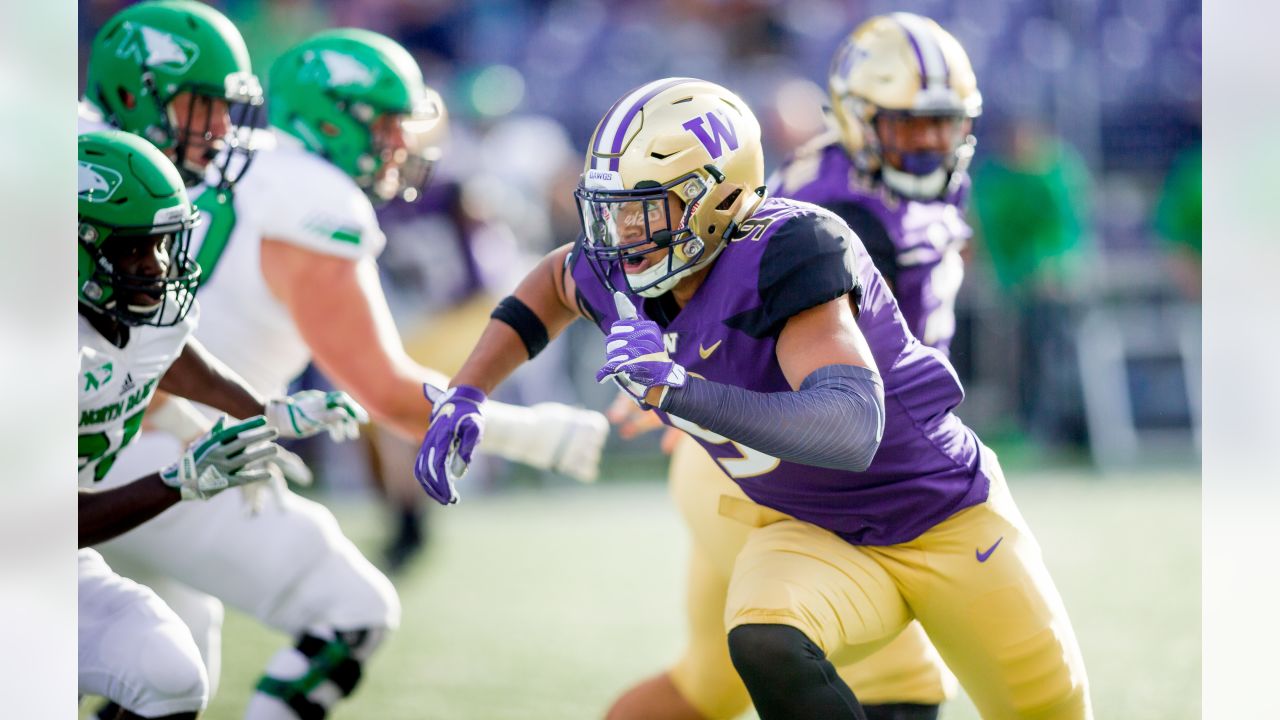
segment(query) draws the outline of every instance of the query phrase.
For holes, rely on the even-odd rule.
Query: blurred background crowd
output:
[[[544,251],[573,240],[579,230],[571,194],[593,126],[614,101],[632,87],[665,75],[697,76],[723,84],[746,98],[763,124],[769,172],[797,146],[822,131],[827,68],[833,50],[855,25],[873,15],[904,9],[933,17],[960,40],[973,62],[984,101],[968,216],[976,231],[957,308],[958,328],[951,356],[968,394],[958,414],[1009,461],[1093,463],[1104,470],[1199,462],[1201,4],[1193,0],[640,0],[625,2],[593,0],[218,0],[213,2],[241,28],[260,76],[284,49],[327,26],[360,26],[388,34],[409,48],[448,106],[451,136],[433,186],[419,203],[382,209],[389,245],[381,261],[385,287],[412,355],[446,373],[458,368],[492,308]],[[591,328],[576,327],[507,386],[504,399],[527,403],[553,398],[603,409],[613,393],[591,380],[600,360],[599,338]],[[333,487],[360,487],[370,475],[409,477],[406,453],[377,436],[363,448],[325,444],[318,474]],[[655,437],[637,443],[612,442],[603,478],[660,477]],[[94,32],[124,0],[80,0],[81,63]],[[473,472],[468,485],[558,481],[492,463]]]

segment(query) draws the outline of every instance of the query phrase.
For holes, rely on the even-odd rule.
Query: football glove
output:
[[[273,441],[277,434],[275,429],[267,426],[267,421],[262,415],[228,426],[225,415],[217,420],[207,433],[189,445],[179,460],[161,471],[160,476],[164,483],[178,490],[184,500],[207,499],[228,488],[265,480],[271,476],[265,465],[280,449]]]
[[[456,503],[459,498],[455,485],[465,472],[484,431],[484,419],[481,408],[486,399],[485,393],[477,388],[461,385],[444,391],[424,383],[424,394],[433,405],[430,423],[415,462],[414,475],[429,496],[444,505]]]
[[[485,405],[486,433],[480,451],[543,470],[553,470],[581,482],[593,482],[597,479],[601,452],[609,432],[608,420],[598,412],[554,402],[539,403],[527,408],[490,401]]]
[[[643,409],[654,407],[644,399],[651,388],[660,386],[667,387],[683,387],[687,380],[687,374],[684,368],[670,358],[665,349],[661,329],[654,321],[639,318],[634,305],[623,293],[614,291],[615,305],[620,319],[614,322],[606,339],[606,362],[596,375],[596,380],[601,383],[611,379]]]
[[[307,438],[326,430],[334,441],[341,441],[358,437],[360,425],[370,421],[366,412],[348,393],[338,391],[305,390],[289,396],[271,399],[266,404],[266,416],[268,423],[279,431],[280,437],[289,438]]]

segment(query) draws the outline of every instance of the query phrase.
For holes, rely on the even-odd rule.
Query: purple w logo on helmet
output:
[[[682,127],[694,134],[706,149],[712,159],[719,159],[724,153],[724,145],[728,145],[728,150],[735,151],[739,148],[738,136],[731,120],[721,113],[710,112],[702,116],[696,117],[684,123]]]

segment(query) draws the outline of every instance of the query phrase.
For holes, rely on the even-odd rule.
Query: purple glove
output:
[[[688,378],[685,369],[670,358],[665,349],[661,330],[655,322],[637,317],[637,312],[628,298],[620,292],[614,292],[614,300],[620,319],[612,324],[606,340],[607,363],[596,374],[597,383],[611,379],[643,409],[652,407],[645,400],[647,392],[654,386],[682,387]]]
[[[486,401],[485,392],[470,386],[459,386],[443,391],[424,383],[424,394],[433,404],[430,424],[415,462],[414,475],[429,496],[444,505],[456,503],[460,499],[454,484],[465,472],[475,449],[483,434],[484,422],[480,405]]]

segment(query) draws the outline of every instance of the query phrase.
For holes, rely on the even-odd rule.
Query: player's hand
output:
[[[267,467],[268,471],[275,477],[291,485],[302,487],[310,487],[314,482],[314,475],[303,459],[295,453],[281,446],[276,455],[269,460]]]
[[[665,426],[655,412],[643,410],[634,402],[628,394],[620,393],[606,412],[609,421],[616,426],[620,437],[629,440]],[[660,448],[664,454],[671,455],[682,432],[673,427],[667,427],[660,442]]]
[[[266,405],[266,416],[270,425],[278,430],[282,438],[307,438],[326,430],[334,441],[341,441],[358,437],[360,424],[369,422],[367,412],[347,393],[339,391],[304,390],[289,396],[269,400]]]
[[[655,322],[639,318],[635,308],[628,298],[620,292],[614,292],[614,299],[620,320],[613,323],[606,339],[606,363],[597,373],[596,380],[601,383],[612,378],[643,410],[654,406],[645,400],[652,387],[682,387],[688,378],[684,368],[670,358],[665,349],[661,330]]]
[[[664,426],[655,412],[640,409],[628,393],[619,393],[606,412],[609,422],[617,427],[619,436],[625,440],[630,440]]]
[[[184,500],[207,499],[228,488],[268,479],[270,475],[265,465],[280,449],[273,441],[278,435],[262,415],[227,426],[227,417],[219,418],[206,434],[189,445],[179,461],[161,471],[160,475],[163,482],[179,490]]]
[[[597,480],[601,455],[609,430],[609,424],[605,416],[598,412],[552,402],[534,404],[531,408],[536,417],[538,430],[544,441],[536,443],[540,456],[527,464],[541,468],[547,468],[566,475],[580,482],[588,483]]]
[[[459,498],[455,484],[464,474],[485,428],[481,405],[487,400],[484,392],[474,387],[462,385],[443,391],[424,383],[424,394],[433,404],[430,424],[419,451],[414,468],[415,477],[430,497],[445,505],[456,503]]]

